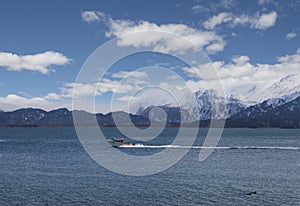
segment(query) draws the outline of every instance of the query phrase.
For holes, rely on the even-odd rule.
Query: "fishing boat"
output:
[[[118,138],[120,139],[116,138],[114,138],[110,141],[113,147],[117,147],[128,146],[134,146],[135,144],[136,143],[127,142],[126,143],[124,138]]]

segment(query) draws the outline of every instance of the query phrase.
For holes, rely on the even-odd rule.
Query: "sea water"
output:
[[[300,130],[296,129],[225,129],[218,145],[211,155],[203,162],[198,161],[200,149],[205,149],[202,145],[208,129],[201,129],[194,144],[185,156],[174,166],[157,174],[138,177],[126,176],[112,172],[96,163],[82,147],[74,129],[70,128],[0,128],[0,206],[11,205],[300,205]],[[175,150],[185,148],[184,139],[180,145],[171,145],[177,130],[174,128],[168,128],[157,138],[148,142],[136,142],[136,147],[122,148],[108,148],[119,150],[130,155],[150,155],[171,147]],[[122,136],[116,128],[106,128],[102,130],[108,139]]]

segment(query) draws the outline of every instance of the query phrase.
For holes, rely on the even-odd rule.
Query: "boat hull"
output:
[[[121,140],[117,139],[114,139],[109,141],[112,146],[114,147],[118,147],[131,146],[135,146],[135,144],[130,142],[125,142],[122,138]]]

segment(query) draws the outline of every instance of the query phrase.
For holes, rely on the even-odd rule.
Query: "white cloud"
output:
[[[88,23],[97,22],[101,20],[101,19],[105,17],[105,14],[101,12],[97,11],[85,11],[81,13],[81,16],[83,21]]]
[[[62,98],[69,98],[73,97],[73,93],[75,97],[80,97],[95,96],[93,95],[97,94],[97,90],[98,84],[96,83],[87,84],[71,82],[65,82],[61,88],[60,87],[61,93],[59,94],[55,94],[57,95],[51,94],[51,93],[46,96],[50,97],[54,97],[56,99],[57,97]]]
[[[250,28],[263,30],[273,26],[275,25],[277,17],[277,13],[274,11],[271,12],[266,14],[260,14],[262,15],[256,14],[255,16],[243,15],[235,15],[231,13],[225,12],[220,13],[210,18],[202,24],[207,29],[213,29],[217,26],[226,23],[231,27],[235,27],[238,25],[248,25],[251,27]]]
[[[159,25],[148,21],[143,21],[135,22],[128,20],[119,20],[113,19],[108,16],[101,17],[101,19],[108,25],[109,31],[105,33],[107,37],[115,37],[119,38],[118,46],[124,46],[145,47],[152,47],[154,51],[165,52],[184,52],[191,49],[197,50],[202,49],[209,47],[208,52],[213,53],[223,51],[225,44],[223,37],[219,35],[212,31],[205,31],[193,28],[188,26],[184,24],[163,24]],[[185,43],[187,39],[188,40],[195,45]],[[145,35],[145,32],[152,32],[151,35]],[[124,36],[127,34],[132,34],[129,36]],[[215,46],[208,47],[213,44]]]
[[[19,96],[15,94],[10,94],[4,97],[0,97],[0,103],[1,109],[8,110],[12,110],[20,108],[31,107],[37,107],[37,108],[53,106],[51,102],[46,100],[43,98],[39,97],[27,98]]]
[[[213,54],[219,51],[222,51],[223,50],[225,46],[225,42],[223,41],[221,42],[219,42],[211,44],[206,47],[206,51],[210,54]]]
[[[49,93],[45,96],[43,98],[47,100],[52,101],[60,100],[68,98],[72,98],[74,92],[74,96],[79,97],[86,97],[91,96],[98,95],[101,93],[97,90],[98,86],[98,83],[85,84],[81,83],[69,82],[64,82],[62,86],[63,87],[58,88],[60,89],[60,92],[59,93],[55,93],[53,92]],[[76,91],[74,90],[76,87]]]
[[[65,82],[60,89],[60,93],[48,93],[44,98],[47,100],[59,100],[65,98],[72,98],[74,95],[74,98],[79,98],[95,96],[100,96],[105,93],[110,92],[117,94],[126,94],[132,91],[137,91],[141,86],[141,85],[145,83],[143,80],[139,81],[139,79],[135,80],[133,80],[131,76],[131,78],[127,80],[129,81],[115,81],[105,78],[103,78],[100,82],[88,83]],[[123,73],[125,74],[127,72],[120,72],[119,74]],[[139,73],[132,73],[136,75]],[[117,76],[120,77],[122,76]]]
[[[10,71],[19,71],[26,70],[35,71],[39,72],[43,74],[47,74],[54,70],[50,68],[49,67],[49,66],[56,65],[63,65],[68,64],[71,60],[62,54],[57,52],[51,51],[45,51],[47,52],[31,55],[19,55],[11,53],[4,52],[0,52],[0,67],[3,67]]]
[[[119,95],[119,101],[125,101],[127,97],[126,97],[130,91],[136,91],[139,85],[131,84],[121,84],[117,81],[113,81],[108,79],[103,79],[100,84],[98,82],[87,84],[71,82],[65,82],[60,89],[60,92],[56,93],[52,92],[42,97],[22,97],[14,94],[10,94],[5,97],[0,97],[0,108],[6,111],[29,107],[40,108],[47,110],[56,109],[54,108],[64,107],[72,109],[71,101],[73,97],[76,101],[76,99],[80,101],[80,103],[77,101],[74,109],[82,109],[91,112],[95,112],[88,101],[93,101],[94,97],[98,97],[108,92],[112,92]],[[106,105],[102,105],[100,101],[96,109],[96,112],[105,112],[110,111],[110,106]]]
[[[288,33],[286,36],[286,39],[290,40],[296,37],[298,35],[294,32],[290,32],[292,33]]]
[[[241,96],[259,102],[269,97],[276,95],[269,92],[270,94],[263,93],[268,88],[282,79],[287,76],[294,76],[300,79],[300,49],[298,49],[296,53],[277,58],[278,63],[274,64],[252,64],[248,61],[251,59],[247,56],[235,56],[232,58],[232,62],[226,64],[220,61],[214,62],[211,64],[198,65],[200,66],[192,68],[191,67],[181,68],[191,77],[197,77],[199,76],[203,79],[199,81],[193,80],[188,81],[189,86],[197,91],[198,90],[211,89],[215,89],[216,82],[221,81],[227,95],[232,95],[230,94]],[[299,86],[300,88],[299,81],[289,82],[288,88]],[[218,75],[213,71],[215,67]]]
[[[194,44],[192,49],[196,49],[195,50],[206,47],[212,44],[219,45],[218,50],[211,50],[211,53],[221,51],[224,49],[225,42],[222,37],[218,35],[214,32],[203,31],[188,27],[187,25],[181,24],[173,24],[159,25],[145,21],[140,22],[137,24],[133,24],[133,22],[117,21],[113,21],[110,27],[110,32],[107,33],[107,36],[116,36],[120,38],[119,46],[127,46],[132,45],[136,47],[152,46],[155,51],[169,52],[172,51],[180,51],[182,52],[191,49],[191,44],[187,44],[184,39],[190,40]],[[150,36],[145,37],[145,33],[140,32],[143,31],[157,31],[157,33]],[[134,33],[134,35],[129,38],[123,37],[124,34]],[[170,33],[175,34],[180,36],[180,38],[175,36],[171,37]]]
[[[259,17],[258,21],[257,21],[253,24],[254,28],[261,29],[266,29],[275,25],[277,17],[277,13],[274,11],[268,14],[264,14]]]
[[[231,13],[223,12],[217,15],[212,17],[203,23],[204,27],[208,29],[212,29],[216,27],[216,26],[233,20],[233,17]]]
[[[277,59],[280,63],[285,64],[300,64],[300,48],[299,48],[296,53],[297,54],[291,55],[287,55],[282,57],[278,57]]]
[[[232,59],[233,62],[237,65],[242,66],[249,62],[250,58],[247,56],[234,56]]]
[[[59,100],[61,98],[58,94],[54,93],[48,93],[44,98],[47,100]]]

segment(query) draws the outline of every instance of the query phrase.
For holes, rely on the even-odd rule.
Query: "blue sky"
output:
[[[224,0],[206,1],[202,0],[192,1],[176,1],[170,0],[156,1],[95,1],[61,1],[57,0],[45,1],[31,0],[25,1],[5,0],[1,2],[0,13],[0,110],[12,110],[23,107],[38,107],[48,110],[60,107],[72,108],[72,90],[81,67],[92,52],[110,39],[120,38],[128,32],[151,29],[174,33],[193,40],[196,45],[196,49],[205,51],[219,72],[226,94],[233,94],[261,101],[262,92],[281,79],[289,75],[298,75],[300,62],[300,41],[299,37],[300,1],[283,1],[269,0],[247,1]],[[142,66],[161,65],[176,72],[186,80],[193,90],[201,90],[201,82],[193,79],[193,70],[173,59],[162,55],[154,58],[149,54],[145,54],[134,59],[125,60],[116,64],[106,76],[103,88],[97,95],[97,111],[107,113],[110,109],[110,98],[119,80],[124,76],[141,80],[144,74],[137,72],[128,74]],[[83,97],[95,94],[95,84],[82,85]],[[148,41],[148,37],[138,38],[133,41],[123,43],[127,45],[135,45],[139,47]],[[209,71],[197,68],[210,86],[215,82],[209,76]],[[167,41],[166,50],[173,42],[157,35],[157,41]],[[252,88],[258,88],[255,94],[246,93]],[[126,99],[126,91],[120,94]],[[159,45],[153,40],[152,47]]]

